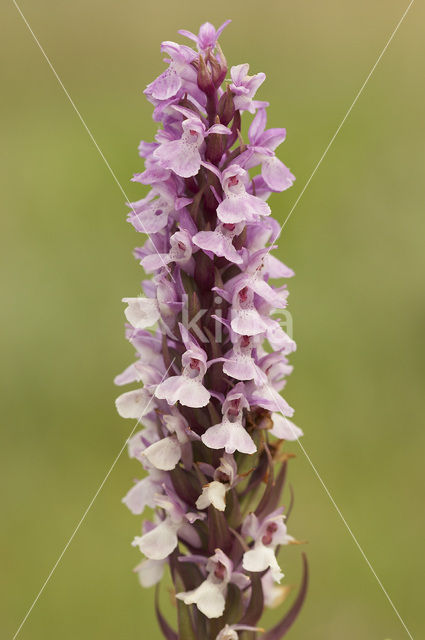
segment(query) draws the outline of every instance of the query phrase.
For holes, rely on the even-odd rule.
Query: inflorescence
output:
[[[255,94],[266,78],[262,72],[250,76],[248,63],[231,67],[229,80],[227,63],[217,40],[229,20],[217,30],[209,23],[202,25],[197,36],[187,31],[179,32],[196,43],[196,49],[168,41],[160,45],[169,67],[145,89],[146,98],[154,105],[153,119],[161,125],[153,142],[141,142],[138,149],[146,168],[132,180],[151,187],[146,197],[130,204],[128,219],[137,232],[149,235],[147,241],[133,252],[146,272],[154,276],[142,282],[143,297],[125,298],[126,336],[136,351],[136,361],[115,379],[118,385],[137,383],[136,389],[122,394],[116,402],[120,416],[143,422],[144,428],[129,439],[129,452],[148,474],[133,486],[123,500],[133,514],[141,515],[147,506],[154,510],[154,521],[144,521],[142,531],[132,542],[145,557],[135,570],[143,587],[158,584],[167,564],[175,587],[178,616],[178,634],[156,608],[160,627],[167,640],[232,640],[257,638],[259,621],[265,606],[279,606],[288,590],[279,584],[283,575],[275,554],[281,546],[297,542],[287,531],[287,512],[280,505],[289,454],[283,451],[284,440],[296,440],[303,432],[289,420],[294,411],[280,394],[292,369],[287,357],[297,347],[273,313],[287,307],[287,285],[274,286],[270,281],[293,277],[293,271],[271,254],[281,230],[267,203],[270,193],[285,191],[296,178],[274,153],[286,136],[285,128],[266,128],[267,102],[257,100]],[[278,640],[284,636],[301,606],[306,591],[307,571],[304,557],[304,578],[297,598],[280,623],[262,636],[266,640]],[[241,114],[251,114],[247,143],[241,136]]]

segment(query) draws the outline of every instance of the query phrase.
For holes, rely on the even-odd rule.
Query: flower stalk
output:
[[[271,193],[287,190],[296,178],[274,153],[286,137],[286,129],[266,128],[267,102],[256,100],[256,92],[265,79],[263,72],[250,76],[248,63],[232,67],[228,76],[227,62],[217,40],[229,20],[218,29],[206,22],[197,35],[180,30],[197,48],[166,41],[160,45],[169,67],[144,90],[154,108],[153,119],[161,125],[153,142],[141,142],[138,149],[146,168],[132,179],[151,188],[147,196],[130,204],[128,219],[137,232],[149,235],[147,241],[133,253],[150,278],[142,282],[143,297],[125,298],[126,336],[136,351],[136,361],[115,379],[118,385],[137,383],[135,388],[120,395],[116,402],[119,415],[142,422],[144,426],[129,441],[129,453],[148,473],[134,485],[122,500],[135,515],[141,515],[147,506],[154,510],[153,521],[144,521],[141,531],[132,543],[144,556],[135,570],[143,587],[158,585],[168,565],[174,585],[178,631],[163,617],[156,598],[156,612],[160,628],[166,640],[257,640],[278,640],[285,636],[301,608],[307,588],[307,563],[303,555],[303,576],[299,593],[279,624],[266,632],[258,626],[265,607],[279,606],[288,592],[277,556],[280,547],[298,543],[287,531],[288,512],[280,504],[290,456],[283,447],[303,434],[289,419],[294,411],[280,394],[292,369],[287,357],[297,347],[273,313],[287,308],[288,286],[272,282],[292,277],[294,272],[271,254],[280,230],[267,202]],[[241,133],[243,114],[252,114],[246,142]]]

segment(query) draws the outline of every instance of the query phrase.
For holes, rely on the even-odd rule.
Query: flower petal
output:
[[[148,447],[143,453],[143,454],[155,468],[166,471],[174,469],[181,458],[181,448],[176,438],[174,437],[167,437],[161,439]]]
[[[165,563],[164,560],[158,560],[146,559],[139,564],[134,570],[138,575],[139,581],[141,585],[146,588],[153,586],[159,582],[162,578],[164,571],[164,567]]]
[[[141,552],[148,558],[154,560],[161,560],[167,558],[177,546],[178,542],[177,533],[178,526],[166,519],[153,529],[141,537],[135,537],[132,546],[138,546]]]
[[[194,244],[205,251],[210,251],[219,257],[224,257],[228,260],[236,264],[242,263],[242,258],[238,253],[232,243],[231,239],[225,237],[224,235],[217,232],[205,231],[200,231],[192,239]]]
[[[222,482],[214,481],[203,487],[201,494],[196,502],[197,509],[204,509],[211,505],[213,505],[218,511],[224,511],[226,506],[225,497],[227,488]]]
[[[283,164],[277,157],[270,157],[265,160],[262,165],[262,176],[271,190],[278,192],[283,191],[291,187],[295,180],[295,176],[291,173],[290,169]]]
[[[292,421],[285,417],[280,413],[274,412],[271,417],[273,421],[273,428],[270,430],[270,434],[280,439],[284,439],[288,441],[294,441],[303,435],[303,431],[292,422]]]
[[[199,171],[201,164],[201,158],[197,144],[188,144],[182,139],[163,143],[155,150],[154,154],[161,162],[164,167],[173,171],[178,175],[182,177],[188,177],[195,176]]]
[[[142,514],[146,506],[153,508],[155,507],[154,496],[154,485],[152,481],[148,476],[134,485],[128,492],[122,501],[130,510],[134,515],[138,515]]]
[[[143,388],[130,391],[123,394],[118,397],[115,402],[117,410],[120,416],[124,418],[130,418],[140,420],[145,414],[149,407],[151,401],[151,397],[147,391]]]
[[[156,323],[160,316],[157,301],[152,298],[136,297],[138,298],[124,298],[122,301],[128,303],[125,313],[127,319],[134,328],[143,329],[150,327]]]
[[[156,389],[155,396],[160,399],[165,399],[171,406],[179,400],[182,405],[195,408],[203,407],[207,405],[211,396],[210,392],[197,380],[191,379],[183,375],[181,376],[173,376],[163,381]]]
[[[240,422],[232,423],[225,418],[222,423],[209,428],[201,437],[203,442],[210,448],[215,449],[219,449],[224,448],[227,453],[231,454],[237,451],[248,454],[253,454],[257,449],[255,444],[251,437]]]
[[[172,66],[167,69],[151,83],[150,83],[145,91],[157,100],[167,100],[176,95],[181,86],[181,79]]]
[[[281,571],[276,559],[275,554],[273,549],[262,544],[260,544],[252,549],[244,553],[243,560],[243,567],[246,571],[259,572],[265,571],[266,569],[270,568],[272,573],[273,578],[277,583],[285,576]]]
[[[223,614],[225,606],[225,597],[221,585],[216,584],[207,578],[199,587],[191,591],[179,593],[175,596],[186,604],[196,604],[197,608],[207,617],[210,619],[219,617]]]

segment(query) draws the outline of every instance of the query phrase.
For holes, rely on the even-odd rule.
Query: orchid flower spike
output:
[[[167,67],[147,85],[144,94],[153,106],[153,120],[160,125],[152,142],[141,141],[137,150],[145,165],[137,167],[132,181],[149,188],[139,199],[129,204],[128,221],[142,238],[133,254],[149,277],[143,279],[140,291],[125,299],[126,337],[135,352],[135,359],[115,379],[117,386],[134,385],[115,400],[119,415],[136,421],[136,430],[129,440],[127,451],[139,469],[136,480],[121,501],[139,518],[147,507],[154,514],[140,525],[132,544],[140,555],[134,570],[143,588],[159,584],[168,566],[175,589],[178,632],[164,618],[157,603],[156,615],[166,640],[240,640],[279,640],[287,631],[287,621],[296,619],[307,589],[307,565],[304,557],[302,585],[291,611],[283,612],[282,622],[266,632],[258,626],[265,606],[281,606],[288,589],[282,568],[287,550],[278,558],[279,550],[295,541],[287,530],[287,512],[280,506],[289,456],[283,448],[304,434],[290,419],[295,411],[281,394],[293,369],[288,357],[297,348],[289,330],[285,330],[273,312],[287,308],[289,291],[285,282],[295,273],[273,254],[280,229],[267,201],[271,193],[287,190],[296,179],[277,154],[287,135],[284,128],[267,128],[267,102],[256,96],[265,81],[265,73],[251,71],[247,62],[229,68],[218,41],[229,21],[217,28],[207,21],[196,34],[186,30],[178,31],[192,46],[165,40],[160,47]],[[248,139],[242,137],[242,120],[249,113]]]

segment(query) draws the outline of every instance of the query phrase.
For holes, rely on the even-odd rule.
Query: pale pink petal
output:
[[[217,636],[215,640],[238,640],[239,638],[237,631],[262,631],[264,630],[259,628],[246,625],[237,625],[239,624],[230,625],[226,624]]]
[[[260,525],[259,521],[255,513],[249,513],[244,520],[242,527],[242,535],[246,537],[251,537],[255,540],[258,536]]]
[[[155,560],[161,560],[167,558],[178,545],[177,530],[178,526],[166,519],[153,529],[141,537],[136,537],[131,545],[139,547],[140,551],[148,558]]]
[[[242,263],[242,259],[234,247],[230,238],[227,238],[222,234],[215,231],[201,231],[194,236],[192,240],[194,244],[205,251],[210,251],[219,257],[224,257],[228,260],[236,264]]]
[[[223,372],[232,377],[236,379],[241,381],[248,380],[252,380],[256,375],[256,366],[254,362],[251,358],[245,357],[233,357],[233,358],[225,360],[223,364]]]
[[[209,428],[201,437],[205,445],[213,449],[219,449],[224,448],[227,453],[231,454],[237,451],[248,454],[253,454],[257,449],[255,444],[251,437],[240,422],[232,423],[225,418],[222,423]]]
[[[244,553],[243,560],[243,567],[246,571],[259,572],[265,571],[266,569],[270,568],[272,573],[273,579],[278,583],[284,576],[277,562],[274,551],[272,548],[260,544],[252,549]]]
[[[237,586],[243,591],[248,587],[250,583],[250,579],[246,574],[239,572],[234,571],[232,574],[231,579],[231,583],[236,585]]]
[[[157,233],[167,226],[169,215],[169,209],[159,203],[156,205],[150,205],[146,210],[139,212],[136,209],[131,211],[128,216],[128,220],[139,233],[152,234]]]
[[[122,372],[122,373],[115,377],[114,384],[120,386],[124,385],[129,384],[136,381],[140,381],[139,374],[135,365],[135,363],[133,363]]]
[[[291,417],[294,413],[294,410],[270,384],[268,384],[253,390],[250,400],[251,404],[256,404],[271,411],[280,411],[283,415]]]
[[[267,258],[267,272],[270,278],[286,278],[294,276],[294,272],[291,268],[287,266],[274,256],[268,253]]]
[[[262,165],[262,176],[271,190],[279,192],[283,191],[291,187],[295,180],[295,176],[291,172],[277,157],[270,157],[265,160]]]
[[[215,583],[208,579],[194,590],[177,594],[176,597],[188,605],[195,603],[200,612],[210,619],[217,618],[223,614],[225,606],[225,597],[221,585]]]
[[[151,508],[155,508],[154,495],[155,491],[154,486],[150,478],[146,477],[134,485],[128,492],[122,501],[130,510],[135,515],[139,515],[143,513],[144,509],[148,506]]]
[[[148,85],[145,91],[157,100],[167,100],[175,95],[181,87],[181,80],[172,65],[158,77],[154,81]]]
[[[163,267],[171,261],[168,254],[154,253],[143,258],[140,263],[143,268],[147,273],[151,273]]]
[[[242,197],[238,198],[226,198],[217,206],[217,217],[224,223],[236,223],[252,219],[251,208],[249,207],[244,207]]]
[[[199,382],[192,380],[185,377],[179,391],[179,399],[180,403],[186,406],[194,408],[198,408],[206,406],[209,402],[211,395],[209,391]]]
[[[164,571],[165,564],[165,560],[156,560],[146,559],[139,564],[134,570],[138,574],[139,582],[144,588],[148,588],[155,585],[162,579]]]
[[[150,327],[156,323],[160,316],[157,301],[152,298],[136,297],[138,298],[125,298],[122,300],[128,304],[128,305],[125,311],[126,318],[134,328],[143,329]]]
[[[198,381],[182,375],[180,376],[173,376],[163,381],[156,389],[155,396],[160,399],[165,399],[171,405],[179,401],[186,406],[196,408],[206,406],[210,399],[211,393]]]
[[[249,139],[252,145],[256,144],[259,137],[264,131],[266,125],[267,117],[265,109],[259,109],[251,124],[249,128]]]
[[[265,300],[274,307],[279,308],[285,308],[287,304],[288,291],[285,289],[281,292],[271,287],[268,283],[263,280],[259,278],[252,278],[249,282],[249,286],[254,292]]]
[[[201,164],[201,158],[197,144],[189,144],[183,139],[162,143],[154,152],[155,157],[158,158],[164,167],[172,170],[178,175],[182,177],[188,177],[195,176],[199,171]]]
[[[235,312],[231,321],[231,327],[234,332],[240,335],[252,336],[260,334],[266,331],[267,325],[262,318],[256,309],[252,308],[253,309],[242,310]]]
[[[249,63],[245,63],[241,64],[232,66],[230,71],[231,77],[234,83],[238,85],[242,83],[247,76],[249,71]]]
[[[266,332],[268,341],[270,342],[270,344],[275,351],[282,351],[282,353],[287,354],[294,352],[296,349],[296,344],[294,340],[288,336],[288,335],[281,327],[278,322],[270,320],[269,325]]]
[[[274,151],[277,147],[285,141],[286,137],[286,128],[271,128],[264,132],[261,138],[261,145],[269,149]]]
[[[230,129],[227,127],[221,124],[215,124],[208,129],[206,133],[207,135],[212,134],[230,135],[231,133]]]
[[[225,497],[227,488],[222,482],[214,481],[203,487],[202,492],[196,503],[196,507],[201,510],[206,508],[210,505],[213,505],[218,511],[224,511],[226,506]]]
[[[155,392],[155,396],[159,399],[163,399],[167,400],[168,404],[173,405],[178,401],[179,397],[179,393],[181,384],[181,380],[182,376],[170,376],[157,386]]]
[[[290,420],[281,414],[276,412],[277,413],[273,413],[271,417],[273,421],[273,428],[269,431],[272,435],[280,439],[284,439],[290,441],[294,441],[303,436],[303,431],[298,427]]]
[[[146,448],[143,454],[156,469],[167,471],[175,468],[181,457],[181,448],[176,438],[171,436],[169,437],[163,438]]]
[[[271,572],[267,572],[262,579],[262,585],[264,597],[264,602],[267,608],[276,608],[281,605],[284,601],[287,595],[287,587],[281,586],[276,585],[273,579]]]
[[[140,419],[144,416],[151,403],[149,393],[144,389],[137,389],[125,393],[119,396],[115,402],[117,410],[120,416],[125,418]]]

